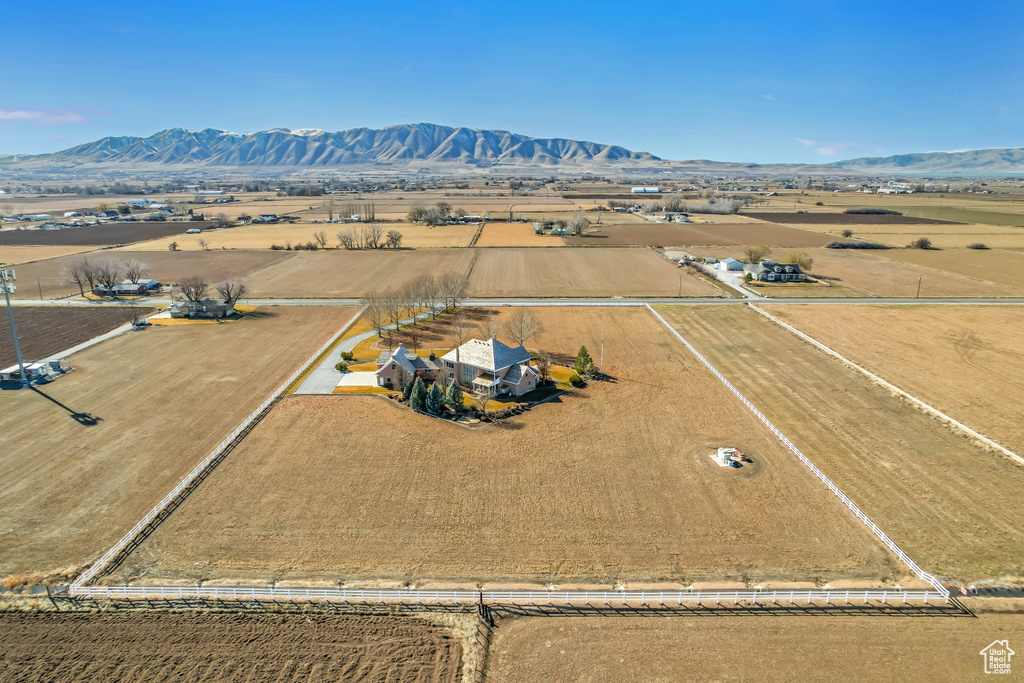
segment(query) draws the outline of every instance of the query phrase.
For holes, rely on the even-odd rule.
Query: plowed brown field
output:
[[[1024,325],[1020,308],[1008,306],[845,306],[841,308],[814,306],[773,306],[768,312],[786,321],[871,371],[971,427],[1020,453],[1024,451],[1024,405],[1015,398],[1024,395],[1024,355],[1020,351]]]
[[[671,581],[803,581],[838,579],[890,580],[904,573],[862,525],[817,480],[644,309],[583,309],[536,309],[547,331],[529,345],[566,355],[585,343],[599,359],[603,330],[606,370],[616,378],[532,409],[503,427],[493,425],[476,431],[414,413],[386,399],[368,396],[290,396],[281,402],[162,526],[126,560],[110,581],[225,579],[239,581],[295,580],[328,583],[352,579],[564,582]],[[708,455],[719,445],[733,445],[750,454],[754,463],[738,470],[717,467]]]
[[[74,372],[37,390],[0,391],[0,411],[4,425],[0,432],[0,511],[0,575],[45,573],[83,564],[98,557],[141,518],[310,355],[353,315],[353,308],[260,308],[241,319],[223,324],[167,326],[121,335],[71,357]]]
[[[7,613],[0,616],[0,679],[7,681],[59,681],[66,683],[101,681],[270,681],[283,682],[335,681],[440,683],[460,681],[462,648],[447,629],[410,617],[350,616],[319,614],[214,613],[205,612],[51,613],[29,614]]]
[[[919,564],[943,578],[965,581],[1024,577],[1024,529],[1019,522],[1024,514],[1024,467],[978,446],[851,369],[752,310],[724,307],[667,307],[660,310],[716,367]]]
[[[762,244],[783,247],[820,247],[833,240],[846,241],[823,233],[764,222],[752,221],[739,223],[680,224],[676,223],[647,223],[635,225],[612,225],[592,226],[583,236],[564,238],[567,244],[578,246],[615,246],[630,245],[653,246],[731,245]]]
[[[981,681],[992,677],[985,675],[980,651],[995,639],[1009,639],[1011,645],[1024,639],[1024,617],[1018,607],[1016,612],[959,616],[925,616],[914,618],[871,616],[732,616],[692,618],[528,618],[501,622],[492,641],[488,681],[499,683],[518,681],[631,681],[641,683],[684,680],[717,681],[896,681]],[[973,600],[969,607],[979,609],[984,600]]]

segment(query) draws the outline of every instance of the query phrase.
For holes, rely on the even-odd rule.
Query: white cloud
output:
[[[776,97],[774,95],[770,94],[763,94],[763,99],[767,101],[776,101]]]
[[[804,138],[796,137],[795,140],[801,144],[805,146],[815,146],[818,144],[816,141]]]
[[[835,142],[827,143],[823,143],[815,149],[816,154],[826,157],[835,157],[840,156],[845,148],[846,148],[853,144],[845,141],[840,143]]]
[[[53,124],[88,122],[89,118],[82,110],[66,109],[54,109],[48,108],[37,110],[11,109],[0,107],[0,122],[28,122],[42,124]]]

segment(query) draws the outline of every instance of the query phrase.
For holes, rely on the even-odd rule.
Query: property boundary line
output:
[[[433,590],[251,587],[239,586],[72,586],[69,591],[70,597],[92,599],[159,601],[204,600],[239,602],[316,601],[369,604],[476,607],[480,606],[603,607],[660,608],[685,605],[758,603],[763,602],[846,604],[875,602],[885,605],[896,603],[940,601],[948,603],[950,594],[944,590],[794,590],[660,591],[595,591],[573,590],[561,591]]]
[[[1024,457],[974,430],[875,374],[814,338],[756,306],[750,306],[753,310],[818,348],[827,354],[836,358],[882,386],[910,402],[919,408],[948,424],[970,438],[974,439],[1024,465]]]
[[[713,365],[656,311],[648,305],[647,307],[722,383],[764,424],[775,434],[777,438],[807,466],[854,514],[859,519],[910,569],[913,574],[930,585],[938,592],[948,598],[949,592],[935,577],[925,571],[915,562],[879,527],[808,458],[716,369]]]
[[[162,512],[204,475],[206,470],[217,461],[222,452],[231,445],[234,440],[263,415],[270,407],[303,372],[344,334],[354,320],[347,323],[308,359],[228,436],[217,446],[131,529],[91,566],[70,584],[69,593],[73,596],[83,586],[98,575],[156,519],[160,516]]]

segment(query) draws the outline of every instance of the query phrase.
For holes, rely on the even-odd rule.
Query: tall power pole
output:
[[[29,382],[26,374],[14,321],[13,310],[10,300],[10,293],[15,290],[15,286],[12,282],[15,278],[14,270],[0,269],[0,288],[3,289],[8,310],[13,340],[23,386],[28,386]]]

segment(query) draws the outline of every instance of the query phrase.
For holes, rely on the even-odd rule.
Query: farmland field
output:
[[[771,222],[801,224],[805,223],[814,224],[870,225],[877,224],[917,224],[950,223],[951,221],[920,217],[889,214],[855,214],[816,212],[793,213],[771,212],[745,212],[743,215]]]
[[[962,249],[924,250],[889,250],[885,252],[884,258],[903,263],[906,268],[918,267],[943,271],[960,276],[987,280],[1020,290],[1024,290],[1024,249],[1017,250],[1003,249],[979,250]]]
[[[575,246],[609,246],[632,245],[662,246],[763,244],[784,247],[819,247],[836,238],[813,231],[769,223],[751,221],[742,223],[706,223],[688,224],[666,223],[647,223],[636,225],[610,225],[592,226],[582,236],[565,238],[566,243]]]
[[[176,222],[139,222],[105,223],[86,227],[51,230],[28,229],[24,230],[0,230],[0,245],[11,246],[33,245],[54,246],[108,246],[152,239],[174,235],[182,239],[187,229],[195,227],[204,227],[205,223]]]
[[[307,252],[291,252],[286,260],[264,269],[250,279],[250,295],[274,297],[361,297],[371,290],[380,290],[401,285],[425,274],[443,275],[451,272],[469,275],[475,252],[470,249],[439,249],[435,250],[386,250]]]
[[[751,310],[729,307],[666,307],[659,310],[753,403],[912,557],[927,570],[943,578],[966,582],[982,580],[1019,580],[1024,574],[1024,528],[1018,523],[1024,512],[1024,502],[1019,495],[1024,485],[1024,468],[1004,457],[983,449],[853,370]]]
[[[408,681],[419,683],[454,683],[461,678],[462,647],[449,629],[410,617],[297,614],[190,612],[9,613],[0,615],[0,680],[81,682],[102,681],[311,681],[315,680]]]
[[[606,369],[617,381],[599,383],[534,408],[503,427],[492,425],[477,431],[415,413],[386,399],[370,396],[290,396],[282,400],[210,477],[108,580],[184,580],[297,581],[334,586],[338,580],[439,581],[594,582],[609,586],[618,581],[735,581],[898,580],[905,572],[866,529],[733,397],[644,309],[535,309],[547,330],[529,345],[565,357],[585,343],[599,359],[603,332]],[[722,470],[708,456],[717,445],[732,445],[749,454],[754,462],[741,470]]]
[[[166,251],[134,252],[110,251],[87,255],[91,259],[107,259],[122,261],[133,258],[148,264],[148,276],[163,283],[173,283],[192,276],[204,277],[207,282],[214,283],[231,278],[246,278],[268,265],[294,257],[296,252],[264,251],[234,251],[171,252]],[[43,298],[56,298],[79,293],[79,287],[67,282],[63,274],[66,266],[84,256],[69,256],[22,265],[16,269],[19,287],[13,296],[17,298],[36,298],[40,295],[37,280],[41,286]]]
[[[534,234],[531,223],[486,223],[476,246],[482,247],[547,246],[562,246],[563,238],[555,236]]]
[[[722,296],[720,291],[677,266],[652,250],[623,248],[618,249],[509,248],[505,249],[481,249],[470,279],[470,295],[482,297],[552,297],[571,296],[594,297],[623,296]]]
[[[352,316],[353,309],[263,308],[226,324],[170,326],[125,333],[70,357],[74,372],[38,390],[0,391],[0,414],[4,415],[4,429],[0,431],[0,482],[0,507],[4,512],[0,526],[0,574],[39,574],[82,565],[98,557],[150,509],[308,357]]]
[[[14,316],[19,335],[20,347],[24,361],[41,360],[53,354],[63,351],[131,321],[135,314],[147,314],[153,312],[153,308],[126,305],[91,308],[63,306],[59,307],[49,306],[19,306],[14,309]],[[0,316],[0,367],[6,367],[17,362],[12,341],[9,316],[4,314]]]
[[[0,246],[0,264],[10,265],[41,260],[91,251],[94,247],[84,246]]]
[[[973,224],[923,225],[859,225],[852,228],[834,224],[830,225],[821,225],[807,224],[807,228],[835,235],[838,240],[843,229],[852,229],[857,238],[869,241],[881,242],[896,247],[904,247],[917,238],[924,237],[929,239],[935,247],[943,249],[948,248],[964,248],[971,243],[981,243],[994,248],[1024,248],[1024,229],[1018,228]]]
[[[723,681],[728,680],[766,681],[829,680],[858,681],[898,680],[902,681],[987,680],[979,652],[995,639],[1010,639],[1011,645],[1024,639],[1024,616],[1019,605],[1010,612],[920,618],[804,615],[798,616],[722,616],[667,618],[527,618],[500,621],[491,645],[487,680],[491,683],[519,681],[626,681],[647,682],[685,680]],[[968,600],[969,609],[984,609],[985,600]]]
[[[991,306],[846,306],[841,309],[816,306],[771,307],[770,312],[873,372],[980,432],[1018,452],[1024,452],[1024,406],[1013,397],[1024,396],[1024,354],[1020,353],[1020,342],[1024,337],[1024,322],[1017,307]]]
[[[224,229],[205,231],[201,234],[176,237],[181,250],[202,250],[197,240],[204,239],[209,249],[269,249],[273,245],[287,246],[315,242],[314,233],[326,232],[328,248],[339,247],[337,232],[359,231],[364,226],[360,224],[321,224],[299,223],[295,224],[253,224]],[[467,246],[478,228],[474,225],[458,225],[429,227],[424,224],[396,223],[380,224],[385,233],[394,229],[403,234],[402,248],[459,247]],[[165,250],[172,238],[165,238],[135,244],[127,248],[133,250]]]
[[[1024,295],[1024,275],[1019,278],[1005,269],[975,269],[976,277],[941,270],[947,263],[961,269],[966,268],[950,259],[944,262],[933,258],[929,268],[910,263],[900,263],[902,259],[918,259],[917,254],[946,254],[948,251],[895,250],[805,249],[814,262],[811,272],[816,276],[870,295],[885,297],[893,296],[916,297],[920,277],[920,297],[1015,297]],[[966,256],[981,261],[989,258],[993,263],[1009,264],[1018,260],[1024,262],[1024,254],[994,250],[979,257]],[[702,248],[693,250],[697,255],[704,256],[745,258],[741,250],[736,248]],[[780,258],[785,256],[787,250],[776,250],[772,258]],[[1007,286],[1019,279],[1020,285]],[[929,255],[919,260],[928,260]]]

